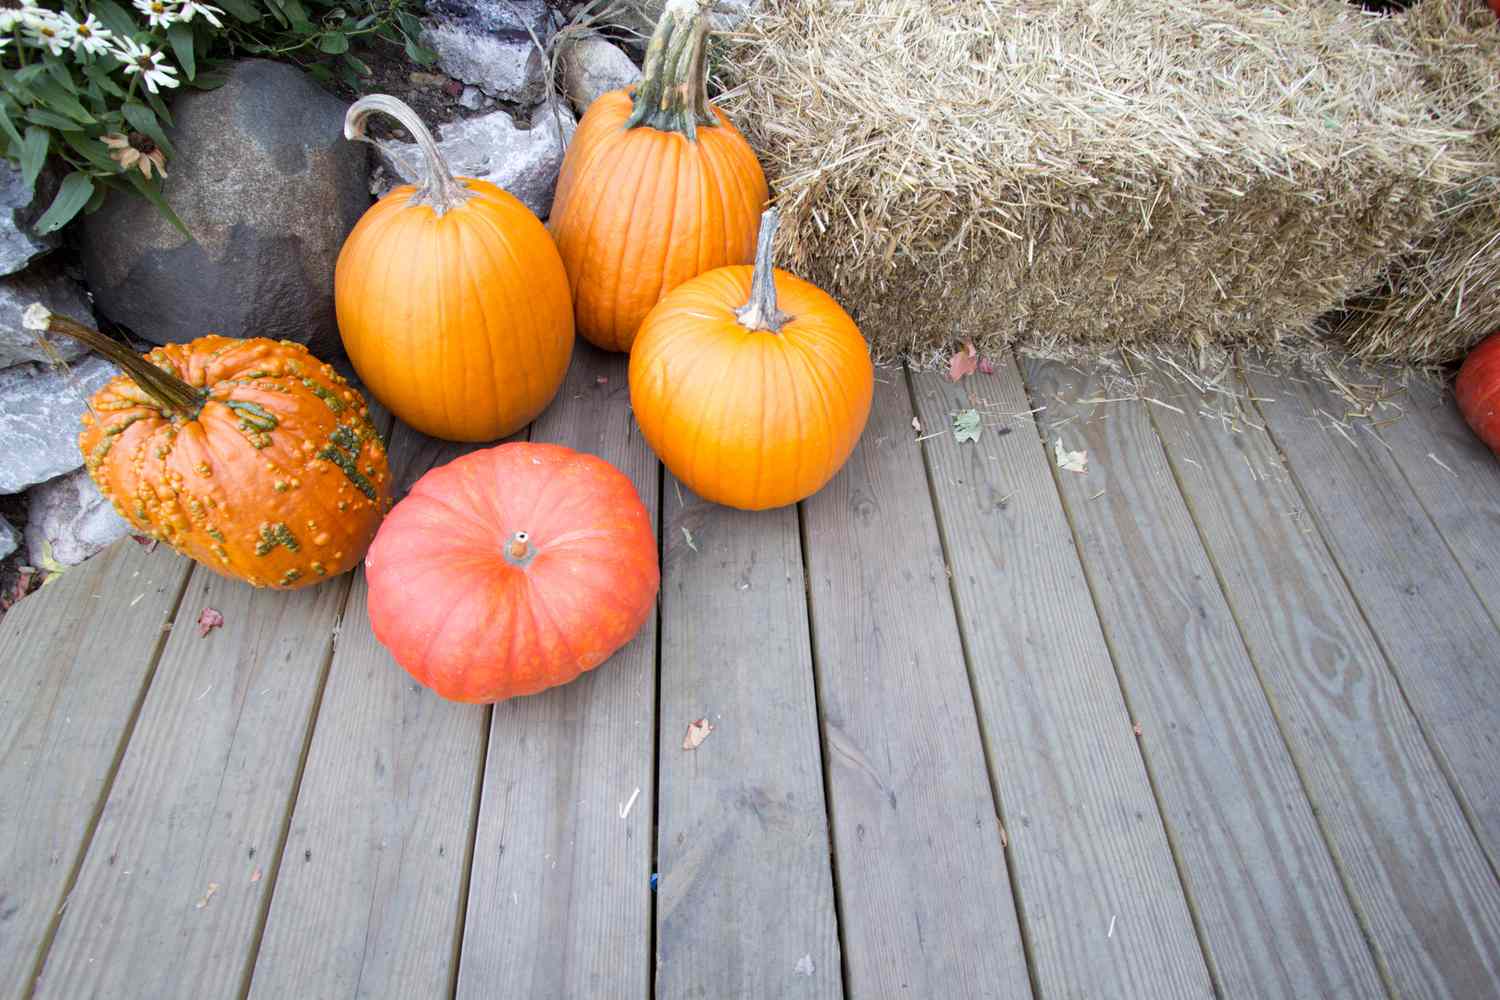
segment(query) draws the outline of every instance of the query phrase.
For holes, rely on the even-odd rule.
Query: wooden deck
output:
[[[1012,358],[955,386],[938,375],[881,369],[870,426],[844,473],[801,506],[752,516],[702,503],[662,470],[632,426],[624,361],[582,349],[560,397],[528,435],[598,453],[626,471],[658,519],[664,577],[657,617],[609,663],[570,686],[490,708],[447,704],[412,683],[370,636],[361,574],[291,594],[257,591],[126,541],[19,603],[0,627],[0,993],[51,998],[581,998],[1452,997],[1500,997],[1500,466],[1430,389],[1401,391],[1363,420],[1323,380],[1232,372],[1207,390],[1123,360],[1139,389],[1058,363]],[[394,427],[391,454],[401,484],[462,451]],[[973,406],[985,417],[978,443],[955,443],[950,414]],[[1087,453],[1086,475],[1058,468],[1055,442]],[[706,716],[715,729],[697,750],[681,749],[688,723]],[[222,611],[225,625],[203,638],[194,624],[205,605]]]

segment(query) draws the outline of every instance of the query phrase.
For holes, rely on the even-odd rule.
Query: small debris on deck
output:
[[[637,786],[627,801],[623,803],[619,810],[619,817],[622,821],[627,818],[640,794],[640,788]]]
[[[195,909],[204,909],[208,904],[210,899],[219,890],[219,884],[214,882],[210,882],[204,895],[199,899],[195,905]]]
[[[794,968],[795,974],[803,976],[810,977],[815,973],[815,965],[809,953],[804,955],[796,964]]]
[[[980,416],[976,408],[955,413],[953,420],[953,434],[957,443],[976,442],[980,439],[983,429]]]
[[[694,537],[689,529],[685,526],[681,526],[681,531],[689,548],[695,552],[699,551],[695,543]]]
[[[207,637],[211,630],[222,627],[224,623],[223,615],[217,609],[205,606],[201,612],[196,622],[199,629],[200,638]]]
[[[951,381],[956,382],[977,370],[978,366],[977,352],[972,340],[967,340],[959,351],[952,355],[950,359],[948,376]]]
[[[1057,468],[1082,474],[1087,474],[1087,451],[1072,451],[1065,449],[1060,438],[1055,440],[1054,450]]]
[[[691,722],[688,727],[682,743],[682,749],[686,751],[696,750],[713,731],[715,727],[705,717]]]

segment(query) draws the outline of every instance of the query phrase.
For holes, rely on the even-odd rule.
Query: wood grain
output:
[[[374,638],[368,622],[367,586],[362,567],[356,574],[333,659],[252,980],[251,998],[432,997],[451,993],[476,808],[476,789],[483,762],[487,707],[446,702],[415,682]],[[390,462],[402,496],[423,473],[477,447],[436,441],[401,424],[393,436]]]
[[[1378,973],[1250,658],[1141,400],[1101,405],[1085,401],[1111,396],[1098,372],[1082,373],[1054,362],[1029,360],[1024,369],[1050,454],[1056,446],[1088,452],[1087,475],[1059,469],[1056,475],[1132,714],[1141,728],[1141,742],[1216,984],[1225,995],[1266,997],[1369,997],[1383,992]]]
[[[1201,998],[1210,992],[1209,978],[1167,840],[1067,520],[1012,357],[1004,356],[993,374],[975,373],[957,384],[936,373],[911,375],[941,527],[953,572],[954,591],[990,760],[1009,836],[1009,851],[1038,989],[1042,996],[1122,995]],[[981,414],[985,427],[978,442],[959,444],[950,430],[954,413],[972,408]]]
[[[838,997],[843,995],[797,507],[748,514],[701,500],[668,475],[663,491],[664,582],[661,615],[657,934],[656,997]],[[682,749],[688,723],[706,717],[715,728],[698,750]]]
[[[1500,634],[1444,539],[1403,476],[1395,457],[1371,427],[1343,419],[1349,407],[1318,377],[1272,378],[1247,364],[1247,379],[1260,402],[1257,408],[1286,460],[1345,580],[1359,604],[1444,771],[1448,775],[1493,868],[1500,867],[1500,719],[1500,671],[1495,670]]]
[[[935,519],[919,450],[912,442],[912,410],[904,371],[878,370],[873,413],[859,445],[840,475],[803,505],[814,653],[821,705],[831,822],[835,844],[847,992],[853,997],[1019,997],[1031,992],[1001,838]]]
[[[457,987],[459,998],[645,997],[650,979],[652,821],[655,809],[654,783],[656,624],[654,613],[635,639],[598,668],[562,687],[495,705],[492,716]],[[556,442],[603,457],[630,477],[655,520],[659,485],[658,465],[635,429],[629,411],[625,359],[579,344],[560,396],[533,426],[532,440]],[[636,788],[640,791],[626,819],[619,812]]]
[[[0,931],[0,994],[23,996],[94,824],[158,657],[165,627],[169,627],[193,563],[164,548],[150,554],[128,538],[67,572],[16,604],[0,622],[0,657],[5,679],[0,689]]]
[[[1463,997],[1485,996],[1500,980],[1500,890],[1377,644],[1268,436],[1247,406],[1243,385],[1230,373],[1224,392],[1203,392],[1159,370],[1140,368],[1137,377],[1146,394],[1167,404],[1149,411],[1219,576],[1228,600],[1382,968],[1396,997]]]

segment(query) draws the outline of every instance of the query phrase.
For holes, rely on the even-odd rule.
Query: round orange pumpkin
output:
[[[874,372],[866,342],[850,316],[823,290],[789,273],[772,268],[770,251],[779,217],[774,209],[766,211],[755,265],[719,268],[677,287],[645,318],[630,359],[629,375],[632,409],[645,438],[673,475],[705,499],[741,509],[759,510],[792,504],[816,492],[834,476],[851,454],[867,421],[873,397]]]
[[[410,108],[390,96],[371,95],[354,102],[346,116],[345,135],[351,139],[364,139],[366,119],[376,110],[393,116],[412,133],[424,152],[429,176],[424,184],[398,186],[365,213],[345,242],[335,268],[335,305],[343,345],[360,377],[377,399],[409,425],[430,436],[456,441],[489,442],[524,427],[546,407],[562,383],[575,341],[569,284],[555,245],[543,225],[520,201],[491,183],[452,175],[425,126]]]
[[[1470,352],[1461,367],[1455,381],[1454,393],[1457,406],[1474,433],[1496,454],[1500,456],[1500,331],[1488,337]]]
[[[143,358],[116,341],[36,305],[27,312],[27,326],[79,339],[125,370],[92,396],[78,441],[88,472],[103,494],[133,527],[218,572],[261,587],[294,590],[349,571],[364,554],[390,502],[390,477],[385,449],[369,418],[365,401],[344,379],[298,344],[261,338],[239,340],[213,335],[156,348]]]
[[[668,290],[712,268],[753,260],[757,219],[769,196],[766,178],[749,144],[707,96],[705,65],[707,14],[701,0],[668,0],[647,52],[642,82],[635,88],[606,92],[588,108],[566,153],[549,221],[571,284],[578,333],[602,349],[628,352],[643,318]]]
[[[425,474],[388,516],[366,558],[369,618],[376,637],[414,678],[443,697],[463,702],[494,702],[564,684],[600,664],[634,637],[652,611],[660,579],[651,519],[629,479],[602,459],[551,444],[512,443],[466,455]]]

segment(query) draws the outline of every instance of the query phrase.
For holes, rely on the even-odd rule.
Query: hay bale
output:
[[[1381,289],[1350,304],[1346,321],[1335,331],[1354,354],[1367,359],[1414,364],[1440,364],[1461,359],[1475,343],[1500,327],[1500,26],[1485,5],[1469,0],[1425,0],[1394,22],[1400,43],[1419,57],[1426,96],[1439,116],[1458,121],[1473,132],[1471,159],[1478,162],[1477,172],[1461,181],[1445,202],[1436,224],[1422,238],[1414,253],[1393,264]]]
[[[782,262],[827,288],[853,312],[880,355],[926,358],[959,338],[972,338],[986,350],[1017,340],[1044,345],[1059,340],[1278,344],[1377,279],[1392,256],[1413,252],[1450,188],[1474,172],[1461,153],[1469,134],[1422,99],[1417,57],[1389,43],[1389,22],[1336,0],[1164,3],[1153,0],[770,0],[728,54],[737,87],[725,101],[763,158],[783,212]]]

